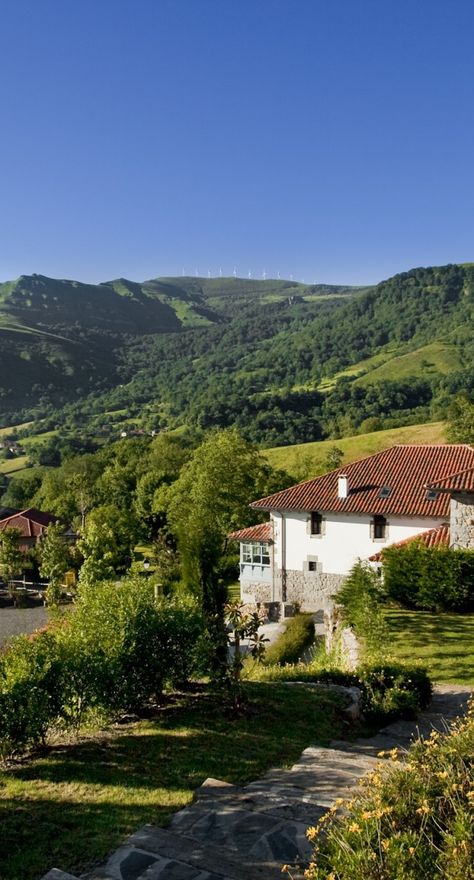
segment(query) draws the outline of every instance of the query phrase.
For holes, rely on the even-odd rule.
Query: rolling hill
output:
[[[474,387],[474,266],[470,264],[414,269],[369,288],[322,285],[303,285],[288,281],[229,278],[159,278],[139,283],[121,278],[96,286],[32,275],[0,285],[0,387],[2,424],[49,417],[52,428],[59,424],[82,425],[107,421],[106,412],[157,430],[186,424],[200,429],[234,425],[249,439],[271,446],[301,442],[410,423],[444,416],[452,394]]]

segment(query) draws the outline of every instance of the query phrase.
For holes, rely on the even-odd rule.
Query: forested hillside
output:
[[[157,430],[185,425],[202,429],[235,425],[248,438],[267,446],[307,441],[442,417],[454,392],[473,388],[474,266],[470,264],[411,270],[367,289],[318,285],[306,286],[287,281],[257,281],[238,279],[169,278],[137,284],[123,280],[95,286],[53,281],[37,276],[0,286],[0,321],[10,328],[0,331],[0,360],[8,366],[8,386],[3,377],[4,424],[29,417],[51,419],[51,425],[104,425],[104,413],[135,419],[144,427]],[[26,380],[20,378],[37,367],[36,385],[25,392]]]

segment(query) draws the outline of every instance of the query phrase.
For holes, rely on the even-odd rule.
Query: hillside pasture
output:
[[[434,422],[352,436],[334,440],[334,439],[290,446],[267,449],[264,453],[272,467],[285,470],[297,480],[304,480],[323,472],[328,469],[324,463],[330,449],[336,446],[344,452],[343,463],[348,463],[383,450],[397,444],[437,444],[446,442],[445,422]]]

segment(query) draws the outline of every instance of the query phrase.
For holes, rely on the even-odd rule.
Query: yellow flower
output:
[[[386,839],[382,840],[382,849],[385,851],[387,851],[390,845],[390,840]]]
[[[363,811],[361,815],[361,818],[365,820],[372,818],[374,814],[372,811],[366,810],[367,811]]]
[[[306,831],[306,837],[311,841],[315,839],[315,838],[319,833],[319,829],[313,826],[310,826]]]
[[[448,771],[444,770],[446,771],[441,771],[436,774],[438,777],[439,778],[444,780],[445,779],[448,777]]]
[[[416,852],[415,847],[411,846],[408,849],[409,853],[412,855]]]
[[[349,826],[349,831],[351,832],[358,833],[362,831],[361,827],[358,823],[354,822],[352,822]]]
[[[428,814],[432,812],[432,809],[428,804],[426,800],[425,799],[421,807],[416,810],[417,815],[418,814]]]

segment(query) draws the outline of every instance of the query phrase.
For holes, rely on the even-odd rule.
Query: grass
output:
[[[463,365],[459,346],[446,340],[438,340],[412,351],[406,351],[407,346],[390,343],[383,350],[372,356],[356,363],[330,377],[323,378],[318,389],[326,393],[335,387],[337,380],[343,377],[355,378],[355,384],[361,385],[388,380],[401,380],[414,376],[419,377],[425,375],[444,374],[461,369]]]
[[[433,422],[357,435],[334,440],[328,440],[263,450],[272,468],[282,468],[299,480],[304,480],[327,470],[325,460],[330,448],[336,446],[344,452],[343,463],[347,463],[380,451],[396,444],[433,444],[446,442],[444,422]]]
[[[391,647],[395,660],[405,662],[412,662],[419,659],[426,668],[433,681],[438,682],[466,684],[474,684],[474,614],[438,613],[402,610],[389,610],[385,616],[389,631]]]
[[[129,834],[146,822],[165,824],[173,812],[190,803],[195,789],[209,776],[240,784],[259,777],[271,766],[291,765],[309,743],[326,744],[341,731],[337,696],[309,688],[253,683],[246,686],[250,702],[248,713],[232,718],[225,714],[220,703],[204,694],[175,698],[157,714],[155,719],[133,723],[73,744],[57,746],[44,755],[13,767],[0,775],[0,823],[2,830],[2,846],[0,850],[0,877],[4,880],[36,880],[53,865],[74,873],[85,871],[95,862],[101,860]]]
[[[462,369],[462,361],[460,355],[459,347],[454,344],[437,340],[437,341],[413,351],[393,357],[379,366],[375,367],[364,375],[356,380],[357,385],[367,384],[380,381],[405,379],[413,376],[420,377],[436,374],[443,374]]]
[[[25,456],[17,456],[16,458],[0,461],[0,473],[7,475],[16,472],[25,468],[28,462],[28,456],[24,455]]]

